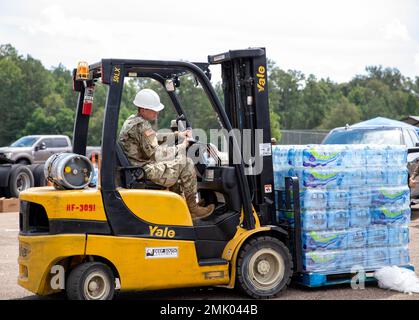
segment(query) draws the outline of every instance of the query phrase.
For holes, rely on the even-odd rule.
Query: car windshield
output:
[[[11,147],[31,147],[38,139],[38,137],[28,136],[26,136],[19,139],[13,143],[12,142]]]
[[[361,128],[357,129],[346,129],[337,130],[332,132],[327,136],[323,142],[323,144],[388,144],[401,145],[401,130],[397,129],[370,129]]]

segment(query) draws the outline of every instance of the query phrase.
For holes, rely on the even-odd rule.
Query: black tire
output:
[[[11,169],[9,180],[9,185],[5,189],[6,197],[13,197],[18,198],[21,191],[23,191],[29,188],[34,186],[34,178],[32,172],[28,166],[18,165],[13,165]]]
[[[79,265],[72,270],[66,281],[66,290],[68,299],[73,300],[112,300],[115,292],[115,278],[110,268],[105,264],[97,262],[87,262]],[[98,294],[89,290],[90,283],[100,287],[104,286]],[[92,280],[96,278],[96,282]]]
[[[29,166],[33,174],[34,178],[34,186],[37,187],[47,186],[47,181],[45,177],[44,170],[44,164],[35,164]]]
[[[236,286],[246,294],[256,299],[269,298],[275,297],[289,285],[292,275],[293,264],[291,255],[287,247],[278,239],[268,236],[262,236],[257,238],[252,239],[241,248],[237,260],[237,271]]]
[[[18,164],[25,165],[30,165],[30,161],[26,159],[19,159],[14,163]]]

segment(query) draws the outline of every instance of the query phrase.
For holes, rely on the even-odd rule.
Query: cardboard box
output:
[[[19,199],[17,198],[11,198],[7,199],[3,197],[4,198],[0,198],[0,212],[19,212]]]

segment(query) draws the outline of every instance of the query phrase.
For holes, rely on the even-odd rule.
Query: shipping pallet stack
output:
[[[277,216],[279,222],[289,226],[291,230],[292,249],[298,272],[294,278],[297,282],[310,287],[316,287],[335,284],[349,283],[353,280],[366,282],[375,281],[374,272],[384,266],[395,265],[413,270],[408,254],[409,235],[408,224],[410,220],[410,193],[407,184],[406,151],[403,147],[392,146],[313,145],[309,146],[279,146],[273,149],[274,159],[275,184],[278,200]]]

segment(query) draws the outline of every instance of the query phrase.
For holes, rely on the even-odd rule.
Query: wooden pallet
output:
[[[355,274],[351,273],[335,274],[331,274],[317,273],[311,272],[309,273],[301,273],[296,275],[294,281],[299,284],[309,287],[319,287],[332,285],[343,284],[350,284]],[[376,280],[373,275],[375,270],[365,270],[365,282],[375,282]],[[400,267],[409,269],[414,271],[414,267],[415,266],[411,265],[400,266]]]
[[[17,198],[6,198],[2,197],[1,199],[0,197],[0,213],[5,212],[19,212],[19,199]]]

